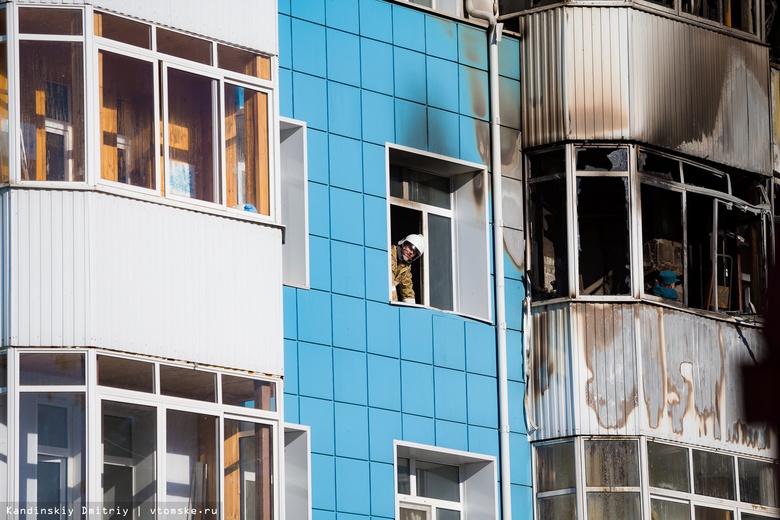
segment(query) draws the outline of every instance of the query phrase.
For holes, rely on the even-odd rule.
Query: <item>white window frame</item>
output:
[[[456,17],[464,17],[463,2],[462,0],[451,0],[447,2],[444,0],[430,0],[431,4],[431,8],[420,3],[416,0],[403,0],[409,3],[417,6],[430,9]],[[447,3],[455,7],[455,12],[448,8]]]
[[[310,289],[309,251],[308,184],[307,125],[302,121],[279,117],[279,157],[280,165],[278,169],[280,176],[281,214],[281,222],[284,226],[282,251],[283,261],[283,284],[304,289]]]

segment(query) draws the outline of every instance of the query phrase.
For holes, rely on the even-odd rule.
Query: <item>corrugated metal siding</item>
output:
[[[231,0],[228,8],[225,3],[208,0],[170,0],[163,2],[156,0],[95,0],[87,3],[82,0],[16,0],[17,4],[54,5],[81,5],[85,3],[159,24],[246,47],[274,55],[278,55],[277,36],[277,2],[266,0]]]
[[[10,193],[8,189],[0,190],[0,346],[8,345],[10,336],[8,328],[10,311],[10,293],[8,290],[10,279],[9,234],[10,224]]]
[[[95,192],[32,190],[13,190],[11,201],[11,344],[15,346],[97,346],[124,351],[280,375],[283,371],[282,334],[281,233],[278,229]]]

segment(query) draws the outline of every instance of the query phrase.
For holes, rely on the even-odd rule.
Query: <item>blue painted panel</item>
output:
[[[328,79],[356,86],[360,86],[360,38],[356,35],[332,29],[327,29],[327,37]]]
[[[335,348],[333,352],[334,376],[334,397],[336,401],[344,402],[363,405],[367,404],[367,363],[365,354],[355,351]]]
[[[362,198],[361,194],[337,188],[331,188],[330,192],[331,200],[331,238],[355,244],[362,244],[363,238],[363,222],[362,218],[363,210]]]
[[[510,433],[510,451],[511,467],[510,476],[512,484],[519,484],[528,486],[532,486],[531,457],[531,446],[525,434],[520,434]]]
[[[526,432],[524,400],[525,390],[525,384],[513,381],[509,381],[508,386],[509,404],[509,419],[510,431],[525,434]]]
[[[467,394],[468,420],[469,424],[480,426],[498,428],[498,391],[496,378],[474,374],[467,374]]]
[[[287,286],[283,286],[283,293],[284,319],[284,337],[288,339],[297,339],[297,316],[295,311],[297,303],[297,289]]]
[[[433,416],[434,412],[434,388],[433,367],[430,365],[406,361],[402,361],[401,366],[401,370],[402,412],[410,414],[429,416]]]
[[[324,510],[313,507],[312,510],[312,520],[337,520],[336,513],[333,511]],[[335,497],[333,501],[334,503],[334,509],[335,507]],[[334,471],[335,473],[335,466]]]
[[[290,0],[278,0],[278,7],[279,13],[289,15],[290,13]]]
[[[361,40],[361,79],[363,88],[389,95],[393,95],[394,90],[393,77],[393,47],[389,44],[365,38]]]
[[[385,305],[389,298],[389,274],[388,255],[387,251],[366,248],[365,253],[366,279],[366,298],[375,302],[383,302]]]
[[[399,360],[381,356],[377,356],[369,354],[368,361],[369,406],[397,411],[400,410],[400,371]]]
[[[396,104],[395,125],[397,130],[396,143],[402,145],[424,150],[427,150],[427,115],[425,106],[419,104],[397,99]]]
[[[303,396],[333,399],[333,378],[332,351],[330,347],[308,343],[300,342],[298,346],[299,360],[299,393]]]
[[[359,33],[359,7],[358,0],[326,0],[326,20],[328,26],[340,29],[348,32],[355,33]]]
[[[324,0],[296,0],[292,2],[292,15],[299,18],[302,18],[321,24],[325,23],[325,7]]]
[[[332,292],[357,297],[362,299],[365,295],[364,253],[362,247],[358,245],[335,241],[332,241],[331,245],[332,283]]]
[[[458,422],[466,423],[466,381],[464,372],[443,368],[436,367],[434,370],[435,396],[436,418],[441,419]]]
[[[279,15],[278,20],[279,56],[279,67],[282,68],[288,69],[292,68],[292,45],[291,24],[291,20],[289,16]]]
[[[395,138],[395,131],[394,106],[392,97],[367,91],[363,91],[362,95],[363,101],[362,120],[363,140],[383,145],[387,142],[394,142]]]
[[[523,280],[525,270],[523,266],[518,266],[511,256],[507,251],[505,246],[504,250],[505,272],[505,277],[517,280]],[[519,132],[516,130],[501,127],[501,133],[502,143],[506,142],[515,143]],[[512,173],[508,168],[503,168],[502,171],[505,176]],[[520,165],[514,165],[518,173],[520,170]],[[522,234],[518,232],[518,235],[522,236]],[[506,233],[505,237],[509,238]],[[516,231],[512,230],[513,234]]]
[[[488,85],[488,76],[486,72],[474,68],[460,65],[459,68],[459,103],[460,113],[467,116],[474,117],[484,120],[488,120],[489,110]]]
[[[292,33],[292,60],[293,68],[297,71],[321,77],[326,77],[326,35],[325,28],[319,25],[295,18],[293,18],[291,23]]]
[[[489,164],[490,151],[489,130],[489,126],[488,122],[463,116],[460,116],[460,145],[461,153],[460,158],[464,160],[486,165]]]
[[[373,461],[379,461],[393,464],[394,460],[393,445],[393,440],[402,438],[401,414],[399,412],[374,408],[369,408],[369,425],[370,459]]]
[[[310,254],[310,258],[314,260],[310,262],[310,285],[312,289],[327,291],[331,291],[331,265],[330,242],[328,239],[311,235],[309,239]]]
[[[393,518],[395,513],[395,502],[394,498],[395,480],[394,466],[390,464],[376,463],[374,462],[370,464],[371,487],[371,515],[389,518]]]
[[[458,60],[458,48],[457,35],[458,25],[452,21],[433,16],[426,16],[425,24],[426,26],[426,48],[427,54],[453,61]]]
[[[435,424],[433,418],[404,414],[402,418],[402,422],[403,440],[410,442],[433,445],[435,444]]]
[[[386,156],[385,147],[369,143],[363,143],[363,162],[364,192],[369,195],[374,195],[378,197],[385,198],[386,194],[387,172],[386,174]],[[389,104],[392,111],[392,99]],[[392,125],[392,116],[388,119]]]
[[[427,98],[426,87],[426,59],[424,54],[404,49],[396,48],[394,52],[394,77],[395,97],[424,104]]]
[[[498,46],[499,70],[500,75],[514,79],[520,80],[520,49],[519,40],[512,37],[503,37]]]
[[[529,486],[513,485],[511,486],[512,506],[512,520],[533,520],[533,488]]]
[[[469,426],[468,430],[469,440],[469,451],[476,453],[494,456],[498,458],[500,447],[499,436],[497,428],[486,428],[475,426]]]
[[[491,326],[487,324],[469,322],[465,324],[466,344],[466,369],[470,372],[491,376],[496,376],[496,340],[495,329]]]
[[[392,42],[393,31],[392,16],[392,5],[382,0],[360,0],[360,31],[363,36],[387,42]]]
[[[293,423],[300,424],[299,405],[299,399],[297,395],[290,394],[288,393],[284,393],[284,421]]]
[[[328,159],[329,155],[328,148],[328,133],[308,127],[307,132],[308,170],[308,179],[323,184],[329,184]],[[310,229],[312,223],[310,217]]]
[[[331,134],[337,134],[356,139],[360,139],[361,133],[360,90],[358,88],[335,82],[328,82],[328,127]],[[347,157],[341,159],[357,159],[359,164],[360,154],[358,149],[357,157]],[[331,153],[331,161],[338,158]],[[331,172],[336,173],[333,168],[331,165]]]
[[[306,121],[309,129],[314,129],[327,130],[327,88],[325,79],[298,72],[293,72],[293,106],[294,118],[301,120]]]
[[[401,355],[402,359],[431,364],[433,361],[433,338],[432,313],[426,309],[414,308],[401,308],[400,313]]]
[[[362,149],[360,141],[346,137],[330,134],[329,139],[330,165],[330,185],[356,191],[362,191]],[[355,121],[347,121],[353,116],[331,116],[331,122],[341,123],[341,126],[351,126],[359,135],[360,130],[359,109],[360,98],[358,89],[337,84],[331,83],[335,90],[345,93],[345,89],[356,92],[351,106],[343,106],[344,113],[351,113],[356,116]],[[353,96],[349,95],[343,97],[348,98]]]
[[[428,107],[428,129],[429,151],[451,157],[459,157],[459,116],[455,113]]]
[[[298,334],[299,340],[326,345],[331,343],[331,305],[330,294],[316,290],[310,290],[306,291],[300,291],[298,295],[298,321],[306,326],[299,327]]]
[[[294,113],[293,108],[293,96],[292,73],[289,69],[279,68],[279,90],[280,116],[292,118]]]
[[[501,125],[520,130],[520,81],[503,77],[499,77],[499,91],[500,106],[499,108]]]
[[[457,450],[466,451],[468,448],[468,435],[467,426],[462,423],[453,422],[440,420],[436,420],[436,445],[440,447]]]
[[[284,342],[284,391],[294,394],[298,393],[298,363],[297,342],[293,340],[285,339]]]
[[[333,403],[328,400],[316,399],[304,397],[299,397],[300,419],[300,423],[311,427],[311,448],[313,453],[332,455],[334,451],[334,426]]]
[[[312,509],[335,510],[336,505],[335,500],[335,479],[336,475],[335,468],[335,459],[331,456],[312,453],[311,458],[313,480],[317,484],[312,486]],[[327,516],[323,516],[321,512],[313,510],[313,517],[318,518],[327,519]],[[315,435],[312,430],[312,437]]]
[[[482,69],[487,71],[488,59],[488,51],[487,38],[485,30],[462,24],[458,27],[459,57],[459,62],[463,64]]]
[[[336,477],[338,484],[336,491],[337,495],[336,499],[337,511],[342,512],[361,514],[370,514],[370,486],[369,463],[365,461],[342,458],[336,458]]]
[[[366,246],[381,249],[388,247],[388,242],[387,231],[388,227],[387,220],[387,207],[385,199],[376,197],[366,196],[364,199],[364,210],[365,232],[364,242]]]
[[[399,325],[398,308],[384,303],[367,302],[367,334],[368,338],[367,349],[369,352],[399,358]],[[385,301],[387,301],[389,294],[389,286],[387,282],[385,284]]]
[[[505,283],[506,314],[507,326],[512,329],[518,330],[522,330],[523,312],[522,301],[524,297],[524,289],[523,284],[519,281],[507,279]]]
[[[522,382],[525,376],[523,339],[521,331],[507,330],[507,370],[509,379]]]
[[[434,365],[461,370],[465,370],[465,345],[464,322],[458,318],[453,318],[446,316],[433,316],[433,339]]]
[[[368,418],[366,406],[342,403],[335,403],[335,429],[336,455],[339,456],[364,459],[368,460]]]
[[[427,97],[430,106],[439,108],[453,112],[457,112],[459,108],[458,79],[458,66],[456,63],[429,56],[426,60],[427,64],[427,79],[426,83]]]
[[[365,301],[361,298],[355,298],[334,294],[332,298],[333,318],[333,343],[334,345],[359,351],[365,351],[366,347],[366,322]],[[365,363],[363,363],[363,371],[365,371]]]
[[[393,42],[395,45],[415,50],[421,52],[425,52],[425,15],[421,12],[399,5],[393,5]]]

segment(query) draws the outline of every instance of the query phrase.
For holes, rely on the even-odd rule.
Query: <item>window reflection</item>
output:
[[[218,418],[213,416],[173,410],[168,410],[166,437],[167,441],[166,462],[167,478],[165,488],[167,502],[173,507],[188,507],[203,510],[202,520],[209,520],[218,518],[217,458]]]

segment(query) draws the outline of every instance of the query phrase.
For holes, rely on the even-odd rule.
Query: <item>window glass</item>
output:
[[[227,205],[244,208],[246,204],[250,204],[261,214],[270,215],[268,129],[268,103],[267,94],[244,87],[226,84],[224,113],[225,123],[225,145],[227,176]]]
[[[109,52],[99,51],[100,84],[101,178],[140,187],[152,189],[156,188],[154,141],[155,132],[153,64]]]
[[[694,492],[703,495],[731,500],[735,500],[734,461],[733,457],[716,453],[698,450],[692,450],[693,458],[694,484]]]
[[[216,94],[216,80],[173,69],[168,69],[168,149],[169,159],[167,175],[170,193],[177,196],[188,197],[211,202],[219,202],[219,193],[216,176],[215,145],[215,119],[214,114]]]
[[[272,427],[268,425],[225,419],[224,456],[225,516],[229,518],[248,518],[260,520],[271,520],[274,512],[272,474],[273,476],[273,448]]]
[[[20,61],[21,148],[22,180],[84,181],[84,116],[83,57],[82,43],[37,41],[21,41],[19,45]]]
[[[136,360],[113,357],[109,356],[97,355],[98,371],[98,384],[105,386],[145,392],[154,392],[154,364]]]
[[[624,177],[579,177],[577,181],[577,203],[580,295],[621,295],[630,293],[628,195],[628,179]]]
[[[431,306],[448,311],[453,309],[452,246],[452,239],[451,218],[430,214],[428,220],[428,261],[430,277],[430,292]]]
[[[640,151],[638,158],[638,170],[643,173],[656,177],[663,180],[675,182],[680,182],[680,162],[654,153],[644,151]]]
[[[459,468],[460,467],[417,460],[416,466],[417,495],[423,497],[459,502],[460,500],[460,491]]]
[[[157,414],[155,408],[133,404],[104,401],[102,405],[103,487],[103,507],[136,510],[141,508],[145,510],[154,509],[156,502],[155,486],[157,477],[155,460],[157,453],[156,441],[157,437]]]
[[[272,382],[252,379],[224,374],[222,376],[222,403],[225,404],[263,410],[275,411],[276,407],[275,384]]]
[[[531,251],[531,270],[532,292],[534,298],[542,299],[569,296],[567,241],[566,180],[563,178],[530,184],[529,204]]]
[[[263,79],[271,80],[270,59],[251,52],[219,44],[217,45],[218,59],[218,66],[223,69]]]
[[[639,466],[637,441],[629,440],[613,440],[609,441],[585,441],[585,460],[586,482],[587,486],[608,487],[616,487],[639,486]]]
[[[694,507],[694,515],[696,520],[730,520],[734,519],[734,515],[733,511],[713,508],[697,505]]]
[[[156,28],[157,40],[157,50],[167,54],[189,60],[208,65],[212,64],[211,55],[211,44],[209,41],[158,27]]]
[[[402,505],[400,508],[400,520],[429,520],[429,515],[430,511],[429,508],[423,507],[416,507],[414,508],[407,506]]]
[[[7,61],[7,43],[4,41],[0,43],[0,182],[8,182],[9,178],[9,112],[8,97],[9,93],[8,88]],[[5,27],[4,18],[0,23],[0,27]],[[0,14],[4,16],[5,10],[0,8]]]
[[[151,49],[151,27],[146,24],[121,17],[112,15],[105,13],[95,12],[94,16],[95,22],[94,31],[96,36],[100,36],[124,43],[147,49]]]
[[[536,446],[537,466],[537,476],[538,490],[542,492],[575,488],[576,484],[575,473],[575,465],[574,444],[568,442]]]
[[[218,432],[218,417],[174,410],[167,410],[166,453],[166,503],[171,507],[186,507],[198,510],[209,509],[210,514],[206,513],[203,518],[218,518],[218,485],[219,475],[217,470],[218,452],[217,448]]]
[[[160,392],[164,395],[193,399],[211,402],[216,402],[216,374],[192,369],[167,365],[160,365]]]
[[[687,503],[673,502],[651,498],[651,518],[655,519],[678,520],[690,520],[690,505]]]
[[[738,458],[739,467],[740,497],[740,501],[771,507],[777,507],[778,505],[778,471],[778,465],[766,462],[742,458]]]
[[[661,443],[647,442],[649,485],[653,487],[686,492],[690,491],[689,478],[688,449]]]
[[[409,458],[399,457],[397,459],[397,483],[398,493],[407,495],[411,493],[410,480],[410,462]]]
[[[4,5],[0,10],[0,38],[5,37],[7,34],[6,21],[6,9]]]
[[[19,356],[20,385],[85,385],[85,363],[83,354],[24,353]]]
[[[19,8],[19,31],[23,34],[79,35],[83,35],[82,11],[79,9],[52,9],[30,8]]]
[[[628,171],[628,150],[624,148],[608,149],[610,148],[580,148],[576,150],[576,169],[579,171],[595,171],[618,172]]]
[[[587,501],[588,519],[612,520],[637,519],[641,518],[640,493],[597,493],[591,492],[587,494]]]
[[[437,520],[460,520],[460,511],[447,509],[443,508],[437,508]]]
[[[8,360],[7,351],[0,351],[0,474],[3,478],[8,479],[8,462],[9,458],[8,441],[8,391],[7,384],[8,378],[7,371],[7,367]],[[8,502],[6,485],[0,488],[0,502]]]
[[[542,498],[538,499],[538,516],[539,520],[576,520],[576,494],[568,494]]]
[[[645,293],[672,299],[683,300],[683,285],[678,283],[672,288],[673,292],[665,291],[660,288],[664,280],[659,279],[660,273],[666,271],[672,271],[680,278],[683,274],[683,243],[682,194],[643,183],[641,187],[642,219],[643,268]]]

